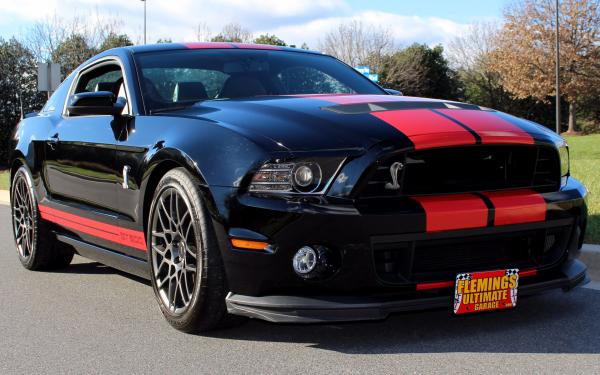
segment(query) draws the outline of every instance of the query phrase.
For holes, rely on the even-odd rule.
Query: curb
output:
[[[11,204],[10,203],[10,196],[9,191],[4,190],[0,190],[0,204],[7,205]]]
[[[582,248],[582,252],[590,253],[594,253],[600,255],[600,245],[590,244],[584,244]]]

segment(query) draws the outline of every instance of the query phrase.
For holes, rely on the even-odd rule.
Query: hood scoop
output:
[[[353,104],[345,104],[321,107],[321,109],[341,114],[362,114],[376,112],[395,110],[426,109],[458,109],[481,110],[488,110],[476,105],[456,102],[436,101],[388,101],[386,102],[363,103]]]

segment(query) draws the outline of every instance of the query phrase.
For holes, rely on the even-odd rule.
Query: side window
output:
[[[125,114],[130,114],[130,105],[126,91],[122,71],[120,65],[111,63],[109,64],[104,64],[81,75],[73,93],[106,91],[112,92],[117,97],[124,97],[127,101],[127,105],[123,112]]]
[[[288,68],[283,70],[277,75],[284,89],[286,94],[305,94],[309,93],[316,94],[341,93],[353,93],[353,90],[338,80],[320,70],[310,67],[305,66]]]

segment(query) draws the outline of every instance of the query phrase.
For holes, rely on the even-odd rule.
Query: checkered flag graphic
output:
[[[506,276],[509,276],[514,274],[518,274],[519,270],[517,269],[507,269],[506,272]]]
[[[455,289],[454,308],[455,313],[458,309],[462,300],[462,294],[458,294]],[[465,273],[457,275],[457,280],[471,280],[472,278],[471,274],[467,273]]]

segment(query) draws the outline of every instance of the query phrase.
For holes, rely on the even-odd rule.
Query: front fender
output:
[[[140,194],[137,198],[138,207],[146,207],[160,178],[170,169],[177,167],[184,167],[191,173],[199,178],[201,184],[214,204],[213,191],[216,187],[236,188],[242,185],[247,177],[266,160],[272,157],[272,154],[266,151],[260,146],[239,133],[213,122],[180,117],[174,118],[166,116],[140,116],[135,119],[134,129],[120,146],[131,151],[122,154],[128,158],[127,164],[136,166]],[[138,211],[137,219],[143,221],[146,209]],[[143,152],[143,156],[133,157],[138,152]],[[217,213],[220,209],[215,209],[212,213]]]

